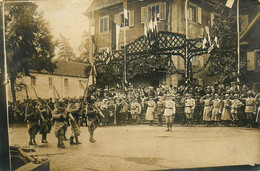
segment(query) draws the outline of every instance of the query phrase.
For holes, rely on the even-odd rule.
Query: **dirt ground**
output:
[[[89,134],[86,127],[81,127],[81,131],[80,140],[83,144],[70,146],[68,141],[65,142],[66,149],[57,149],[57,141],[53,130],[48,136],[48,144],[41,144],[41,135],[37,134],[37,146],[28,146],[29,137],[26,126],[10,125],[9,132],[10,145],[17,145],[28,148],[33,148],[37,151],[29,154],[40,157],[48,158],[50,162],[50,168],[55,171],[58,170],[66,171],[75,170],[158,170],[184,168],[223,166],[238,165],[251,165],[260,164],[260,129],[217,127],[174,127],[172,132],[165,132],[165,127],[143,125],[133,126],[101,127],[96,130],[95,135],[97,142],[93,144],[89,142]],[[71,132],[69,127],[66,134],[68,138]]]

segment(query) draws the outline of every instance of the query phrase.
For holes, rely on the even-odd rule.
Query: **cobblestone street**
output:
[[[260,131],[256,129],[216,127],[174,127],[173,132],[164,132],[165,127],[150,126],[144,125],[137,126],[111,127],[102,127],[97,129],[95,137],[97,141],[94,145],[88,141],[89,135],[86,127],[82,127],[80,139],[83,144],[70,146],[67,140],[65,143],[67,149],[57,149],[57,142],[53,130],[49,135],[48,140],[49,144],[41,144],[41,136],[37,134],[37,140],[38,146],[27,146],[29,137],[25,126],[11,126],[9,130],[10,134],[10,145],[16,144],[23,147],[33,148],[37,151],[29,154],[37,156],[48,158],[50,162],[50,166],[51,170],[139,170],[154,170],[165,169],[184,168],[205,167],[231,165],[244,165],[248,164],[253,165],[256,163],[260,164]],[[71,134],[68,128],[67,137]]]

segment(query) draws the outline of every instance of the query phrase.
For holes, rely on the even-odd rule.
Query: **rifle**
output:
[[[84,101],[85,97],[87,97],[89,85],[89,79],[92,74],[92,68],[91,68],[88,79],[86,87],[84,90],[84,93],[82,98],[81,101],[80,105],[81,109],[79,115],[82,116],[83,115],[84,107]],[[84,87],[82,84],[83,88],[84,88]]]

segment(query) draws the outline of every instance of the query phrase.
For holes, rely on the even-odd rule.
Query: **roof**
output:
[[[58,60],[53,60],[53,61],[56,65],[57,68],[55,68],[53,73],[51,74],[54,75],[70,76],[73,77],[86,77],[84,69],[88,66],[88,64],[84,63],[68,61]],[[45,70],[44,69],[41,73],[45,74],[49,74],[49,72]]]
[[[258,12],[258,13],[248,26],[246,30],[244,31],[240,37],[240,40],[243,40],[246,36],[252,29],[256,24],[259,20],[260,16],[260,12]]]
[[[93,0],[91,4],[87,10],[86,10],[85,14],[90,13],[93,11],[100,10],[100,9],[115,5],[123,2],[123,0]]]

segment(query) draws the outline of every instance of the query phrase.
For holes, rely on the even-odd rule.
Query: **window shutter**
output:
[[[145,18],[147,18],[148,14],[148,7],[141,7],[141,23],[145,23]]]
[[[199,6],[198,8],[198,23],[201,24],[202,24],[202,10]]]
[[[120,17],[119,19],[120,15],[118,14],[114,16],[114,20],[115,24],[120,25]]]
[[[215,13],[211,13],[211,26],[213,26],[214,22],[215,15],[213,14]]]
[[[132,27],[134,26],[134,11],[130,11],[129,14],[129,26]]]
[[[247,70],[250,71],[254,71],[256,68],[256,64],[255,55],[254,51],[250,51],[252,52],[247,52]]]
[[[242,18],[241,31],[240,29],[241,32],[245,31],[248,26],[248,15],[242,15],[241,18]]]
[[[166,18],[166,2],[162,2],[160,3],[159,12],[159,16],[160,20],[165,20]]]

